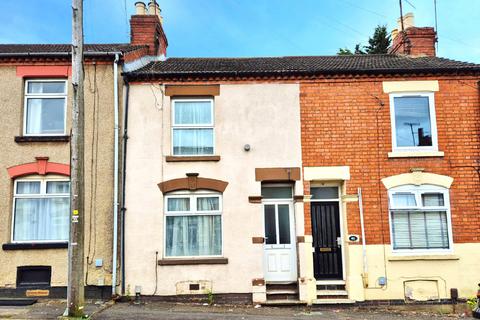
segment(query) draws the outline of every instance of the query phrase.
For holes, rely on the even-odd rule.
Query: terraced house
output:
[[[479,281],[477,266],[480,256],[479,179],[480,65],[435,57],[435,29],[415,27],[411,14],[405,17],[406,30],[394,30],[390,54],[372,55],[253,58],[165,58],[168,44],[158,6],[136,2],[136,14],[131,17],[131,40],[130,44],[86,45],[86,235],[86,295],[134,294],[169,300],[195,300],[211,296],[216,301],[271,304],[325,304],[435,302],[472,296]],[[0,171],[0,235],[2,242],[0,280],[0,294],[63,296],[66,283],[69,210],[70,48],[66,45],[0,45],[0,110],[2,115]]]
[[[33,296],[65,297],[67,280],[67,252],[69,233],[70,209],[69,201],[71,97],[71,45],[2,45],[0,47],[0,111],[3,125],[0,131],[0,142],[2,149],[0,156],[0,237],[2,245],[0,252],[0,297]],[[109,297],[116,292],[120,282],[120,267],[121,263],[119,226],[121,147],[120,140],[123,115],[123,89],[121,73],[125,64],[145,56],[161,55],[159,39],[143,39],[138,30],[144,21],[160,19],[155,15],[148,15],[141,20],[132,22],[132,44],[86,44],[85,51],[85,232],[85,281],[87,297]]]
[[[431,28],[416,28],[410,18],[407,30],[398,32],[389,55],[374,55],[258,58],[170,58],[146,63],[125,74],[128,88],[128,137],[126,164],[126,286],[138,294],[159,296],[170,299],[192,299],[196,296],[213,293],[216,299],[272,304],[298,303],[315,304],[338,303],[436,301],[473,295],[479,279],[475,269],[480,257],[478,205],[479,201],[478,151],[479,95],[480,66],[435,57],[435,31]]]

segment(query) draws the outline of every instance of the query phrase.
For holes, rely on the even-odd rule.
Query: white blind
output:
[[[394,249],[445,249],[449,248],[448,230],[447,223],[447,215],[445,211],[392,211],[392,223],[393,241]]]

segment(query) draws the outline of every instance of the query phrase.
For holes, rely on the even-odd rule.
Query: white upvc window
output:
[[[165,228],[165,241],[164,256],[168,258],[177,257],[213,257],[222,256],[223,252],[222,247],[222,194],[205,191],[199,191],[197,192],[176,192],[165,196],[165,218],[164,222]]]
[[[66,133],[67,81],[62,79],[50,79],[46,80],[25,80],[25,86],[24,109],[24,136],[37,136],[42,135],[46,136],[59,135],[65,135]]]
[[[70,190],[70,183],[68,180],[54,179],[16,179],[14,185],[12,231],[12,242],[26,242],[30,243],[35,242],[51,242],[68,241],[69,233]]]
[[[423,185],[419,186],[409,185],[389,189],[389,196],[390,227],[393,252],[398,253],[425,253],[429,254],[433,253],[448,253],[452,251],[452,235],[449,194],[448,189],[431,185]]]
[[[408,152],[415,151],[438,151],[438,141],[436,123],[434,96],[432,92],[410,92],[412,93],[390,94],[390,108],[392,132],[392,143],[393,151],[404,151]]]
[[[215,151],[214,144],[214,104],[213,99],[174,99],[172,102],[172,155],[177,156],[194,156],[213,155]]]

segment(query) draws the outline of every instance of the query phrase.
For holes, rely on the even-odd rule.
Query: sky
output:
[[[399,10],[399,0],[157,0],[162,10],[165,31],[169,42],[167,57],[235,57],[313,55],[335,55],[339,48],[353,48],[358,43],[365,45],[377,25],[387,25],[388,30],[395,28]],[[71,39],[71,0],[0,0],[0,43],[69,43]],[[438,56],[457,60],[480,63],[480,0],[437,0],[438,30]],[[129,18],[135,11],[134,4],[137,0],[84,0],[85,43],[129,43]],[[433,0],[403,0],[404,13],[414,12],[416,26],[435,26]]]

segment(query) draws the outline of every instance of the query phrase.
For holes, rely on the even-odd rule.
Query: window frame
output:
[[[276,203],[280,201],[287,202],[292,201],[294,197],[295,191],[295,187],[293,183],[262,183],[260,187],[260,193],[261,195],[262,188],[266,187],[267,188],[280,188],[287,187],[291,189],[291,191],[292,197],[288,198],[273,198],[263,197],[262,195],[262,202],[271,203]]]
[[[391,126],[392,144],[392,152],[433,152],[438,151],[438,135],[436,121],[435,103],[434,92],[405,92],[401,93],[389,93]],[[395,111],[395,106],[394,99],[401,97],[428,97],[429,106],[430,122],[432,138],[432,146],[419,146],[401,147],[397,146],[396,128]]]
[[[215,115],[214,98],[173,98],[171,101],[171,137],[170,141],[171,145],[171,155],[177,157],[196,157],[211,156],[216,154],[216,150],[215,121]],[[176,154],[174,152],[174,129],[212,129],[213,143],[213,149],[211,154],[186,154],[188,155]],[[187,124],[175,124],[175,108],[177,102],[204,102],[206,101],[210,102],[211,116],[211,122],[208,124],[197,125]]]
[[[164,196],[164,201],[163,228],[164,232],[163,237],[163,253],[162,255],[163,259],[195,259],[216,258],[220,258],[224,256],[224,228],[223,201],[223,194],[221,193],[207,190],[189,191],[185,190],[183,191],[177,191],[171,192]],[[170,216],[182,217],[187,216],[220,216],[221,230],[221,251],[219,255],[209,255],[187,256],[166,256],[167,248],[166,249],[167,242],[166,240],[167,236],[167,224],[166,219]],[[209,211],[197,211],[197,198],[201,198],[204,197],[219,197],[219,210]],[[173,198],[190,198],[190,211],[168,211],[168,200]]]
[[[16,199],[29,199],[36,198],[34,199],[53,198],[65,198],[66,193],[47,193],[47,183],[52,181],[55,182],[69,182],[70,184],[70,179],[62,178],[57,178],[53,177],[49,178],[42,178],[36,177],[34,178],[21,178],[15,179],[14,184],[13,194],[12,201],[12,219],[11,232],[10,239],[11,243],[16,243],[20,244],[27,243],[64,243],[69,241],[68,239],[66,240],[56,239],[58,240],[14,240],[15,222],[16,217],[15,213],[16,205]],[[40,182],[40,193],[36,194],[17,194],[17,186],[18,182]],[[69,211],[69,221],[70,219],[70,209]],[[70,198],[70,193],[68,193],[68,197]]]
[[[23,136],[52,136],[67,135],[67,116],[68,94],[68,79],[62,78],[53,78],[51,79],[27,79],[23,82],[25,83],[24,93],[23,126]],[[64,100],[64,111],[63,120],[64,124],[63,133],[27,133],[27,107],[29,99],[57,99],[62,97]],[[65,89],[64,93],[28,93],[28,89],[29,83],[34,83],[37,82],[65,82]]]
[[[392,188],[388,190],[388,203],[389,221],[390,241],[392,254],[397,255],[428,255],[449,254],[453,254],[453,237],[451,215],[451,210],[449,193],[449,189],[438,186],[424,184],[426,185],[405,185]],[[393,211],[401,211],[436,212],[441,211],[446,213],[448,242],[449,248],[418,249],[395,249],[394,244],[393,221],[392,217]],[[417,203],[415,207],[411,206],[398,208],[392,207],[393,201],[393,193],[411,193],[415,194],[415,198]],[[422,198],[422,194],[427,194],[429,193],[439,193],[443,194],[444,206],[423,206]]]

